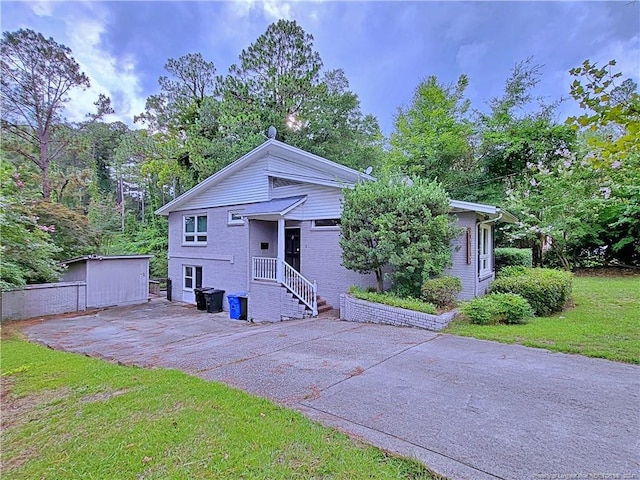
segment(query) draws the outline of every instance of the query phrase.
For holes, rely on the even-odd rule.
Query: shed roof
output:
[[[60,264],[65,265],[84,261],[93,260],[101,261],[106,260],[136,259],[148,259],[153,257],[153,255],[117,255],[107,256],[97,255],[87,255],[67,260],[60,262]]]
[[[307,199],[306,195],[296,196],[274,199],[267,201],[256,203],[248,207],[242,212],[242,216],[249,217],[259,215],[284,215],[302,203]]]

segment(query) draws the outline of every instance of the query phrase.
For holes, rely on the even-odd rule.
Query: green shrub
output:
[[[457,297],[462,289],[462,284],[460,279],[456,277],[444,276],[424,280],[421,291],[422,293],[421,297],[424,301],[435,304],[437,306],[442,308],[455,306]]]
[[[351,287],[348,292],[353,296],[359,299],[391,306],[401,308],[417,311],[429,314],[436,314],[437,312],[435,305],[416,299],[409,297],[405,299],[389,293],[381,293],[365,291],[357,287]]]
[[[486,296],[474,299],[462,305],[460,310],[462,314],[468,318],[472,323],[484,325],[490,324],[503,323],[512,324],[525,323],[526,319],[533,316],[533,310],[525,298],[519,295],[510,293],[494,293]]]
[[[537,316],[546,316],[552,313],[562,310],[571,293],[573,275],[569,272],[551,269],[537,268],[524,269],[520,267],[511,267],[504,272],[491,284],[490,291],[498,293],[513,293],[521,295],[528,301]]]
[[[523,266],[505,266],[496,276],[498,278],[518,276],[526,275],[529,271],[531,269]]]
[[[512,266],[532,267],[532,253],[531,249],[509,248],[495,248],[494,252],[495,266],[496,272],[499,272],[503,267]]]

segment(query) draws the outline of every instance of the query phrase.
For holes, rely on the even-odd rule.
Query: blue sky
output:
[[[240,53],[265,31],[268,25],[281,18],[296,20],[304,30],[314,36],[314,44],[327,69],[342,68],[349,79],[351,88],[360,98],[363,112],[375,114],[386,134],[393,130],[393,119],[398,107],[409,105],[417,83],[428,76],[436,75],[441,83],[453,83],[463,73],[469,75],[470,83],[467,93],[474,108],[483,109],[490,98],[501,94],[506,78],[515,63],[532,56],[535,63],[543,65],[543,80],[535,93],[551,101],[568,96],[570,79],[568,71],[586,59],[603,63],[613,58],[618,61],[618,69],[638,83],[640,74],[640,1],[600,2],[374,2],[272,1],[106,2],[54,1],[26,2],[4,1],[0,4],[2,31],[31,28],[71,48],[76,59],[92,81],[92,90],[74,93],[68,112],[69,119],[78,120],[88,111],[99,92],[109,95],[115,104],[116,118],[132,125],[133,116],[143,112],[145,99],[158,91],[157,78],[163,74],[166,60],[197,51],[216,65],[219,74],[224,74]],[[563,104],[559,113],[562,118],[577,111],[576,105],[571,101]]]

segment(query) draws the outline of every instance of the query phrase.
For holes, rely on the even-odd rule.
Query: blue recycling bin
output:
[[[236,292],[238,293],[228,294],[227,297],[229,305],[230,318],[232,319],[247,320],[247,292]]]

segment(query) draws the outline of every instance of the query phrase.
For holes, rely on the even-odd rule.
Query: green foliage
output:
[[[490,292],[519,294],[528,301],[537,316],[544,316],[556,312],[561,311],[569,298],[572,288],[573,275],[569,272],[557,270],[540,268],[522,269],[521,266],[511,270],[503,269],[500,276],[493,282],[490,288]]]
[[[84,215],[72,210],[61,204],[49,202],[41,201],[35,204],[32,211],[37,217],[39,222],[44,225],[48,225],[51,237],[56,245],[60,250],[54,258],[59,261],[66,260],[87,254],[96,253],[98,245],[98,240],[95,234],[89,226],[88,218]]]
[[[493,293],[482,297],[476,298],[462,305],[460,309],[462,314],[470,320],[473,324],[485,325],[501,323],[514,324],[518,324],[525,323],[527,318],[533,316],[533,311],[527,300],[520,295],[511,293]]]
[[[463,180],[468,184],[470,176],[474,176],[477,170],[471,143],[473,132],[473,125],[466,117],[469,107],[469,101],[464,99],[464,92],[468,84],[467,76],[461,75],[455,87],[439,85],[435,76],[431,76],[419,84],[415,91],[411,107],[399,110],[395,123],[395,130],[391,136],[391,148],[388,162],[391,168],[396,168],[411,176],[440,180],[445,190],[460,184]]]
[[[575,306],[557,315],[546,317],[536,317],[515,329],[507,325],[474,325],[460,319],[451,322],[445,331],[450,334],[470,336],[481,339],[520,344],[527,346],[636,364],[640,363],[640,330],[638,326],[638,311],[640,311],[640,276],[616,277],[587,277],[577,276],[574,281],[575,285],[572,294]]]
[[[343,264],[346,268],[362,273],[375,272],[378,283],[378,292],[383,290],[383,269],[388,266],[392,269],[391,275],[396,291],[402,296],[419,297],[423,276],[438,276],[451,262],[452,253],[449,242],[460,233],[449,215],[449,200],[445,192],[437,183],[419,179],[412,182],[405,178],[387,178],[372,182],[363,182],[344,192],[343,213],[341,219],[341,244]]]
[[[19,174],[4,160],[0,165],[0,289],[4,290],[25,285],[29,283],[37,283],[54,281],[58,279],[61,270],[54,259],[60,252],[60,248],[55,245],[49,234],[51,226],[39,224],[36,218],[29,209],[28,197],[24,193],[25,186]]]
[[[0,45],[1,101],[0,110],[4,136],[8,133],[19,141],[9,143],[12,150],[37,166],[41,174],[42,198],[49,200],[51,193],[49,171],[52,161],[63,151],[69,142],[69,136],[58,134],[62,124],[62,114],[71,89],[76,88],[86,89],[90,86],[89,78],[80,70],[80,66],[73,58],[69,48],[30,29],[21,29],[15,32],[4,32]],[[98,109],[96,114],[91,115],[92,122],[112,111],[109,99],[101,94],[95,105]]]
[[[503,268],[507,266],[515,266],[532,267],[532,254],[531,249],[509,248],[499,247],[494,249],[495,270],[498,272]]]
[[[541,78],[541,67],[532,63],[532,58],[516,64],[506,82],[503,95],[490,100],[491,111],[487,114],[481,114],[477,126],[477,131],[480,141],[479,149],[481,174],[482,179],[476,186],[475,199],[489,204],[501,204],[508,190],[518,186],[525,181],[523,174],[526,170],[527,165],[539,165],[546,168],[556,163],[559,151],[566,149],[572,150],[575,142],[575,133],[565,125],[559,125],[554,122],[555,105],[534,105],[533,93]]]
[[[422,293],[421,297],[424,301],[432,303],[442,308],[455,306],[456,302],[457,296],[462,290],[462,284],[460,279],[456,277],[444,276],[426,279],[422,285],[421,293]]]
[[[348,290],[350,294],[359,299],[367,301],[420,312],[430,314],[437,314],[436,306],[432,303],[409,297],[400,297],[391,292],[383,293],[365,291],[357,287],[352,287]]]
[[[585,246],[588,251],[593,251],[593,246],[605,246],[610,250],[606,256],[628,264],[640,264],[640,97],[637,84],[629,78],[617,84],[622,77],[622,72],[614,72],[615,60],[611,60],[604,67],[600,67],[586,59],[582,65],[571,70],[570,74],[576,78],[571,86],[571,95],[585,111],[581,116],[568,118],[566,123],[583,132],[587,151],[584,162],[594,173],[601,196],[606,197],[594,220],[599,229],[596,242],[589,242]]]

